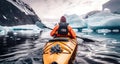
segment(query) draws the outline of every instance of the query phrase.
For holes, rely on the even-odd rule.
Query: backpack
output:
[[[67,35],[68,34],[68,30],[67,26],[68,28],[68,23],[59,23],[58,34],[63,35]]]

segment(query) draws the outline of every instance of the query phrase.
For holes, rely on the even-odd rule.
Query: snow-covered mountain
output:
[[[20,38],[38,38],[40,34],[40,31],[42,31],[41,28],[44,28],[45,25],[43,24],[36,14],[31,7],[22,1],[20,0],[1,0],[0,3],[0,38],[2,41],[4,37],[5,37],[11,40],[18,40],[16,39],[17,37],[20,41]]]
[[[20,0],[1,0],[0,3],[0,25],[3,26],[10,26],[21,25],[30,24],[34,24],[37,22],[35,21],[40,21],[40,20],[31,7],[22,1]]]
[[[108,10],[109,8],[111,12],[114,13],[120,14],[120,0],[110,0],[104,4],[103,5],[103,10],[107,8]]]

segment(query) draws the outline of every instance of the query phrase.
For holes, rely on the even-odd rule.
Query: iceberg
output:
[[[101,29],[120,29],[120,15],[118,14],[114,14],[110,12],[107,12],[103,11],[99,13],[97,13],[84,20],[87,22],[88,28],[90,28],[94,30]]]
[[[73,29],[78,29],[78,31],[81,31],[82,28],[86,28],[87,26],[86,22],[83,20],[82,21],[82,17],[81,19],[78,15],[74,14],[72,15],[66,15],[67,19],[67,21],[69,24]]]

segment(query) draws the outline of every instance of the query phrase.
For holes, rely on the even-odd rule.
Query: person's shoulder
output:
[[[55,26],[55,27],[59,27],[59,24],[58,24],[56,25]]]
[[[68,24],[68,28],[72,29],[73,28],[69,25]]]

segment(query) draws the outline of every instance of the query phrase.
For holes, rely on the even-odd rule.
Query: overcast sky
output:
[[[57,19],[63,15],[66,14],[74,14],[81,15],[93,10],[102,10],[102,4],[106,3],[106,2],[110,0],[22,0],[31,6],[39,17],[42,19],[47,19],[45,18],[52,19],[57,18]]]

